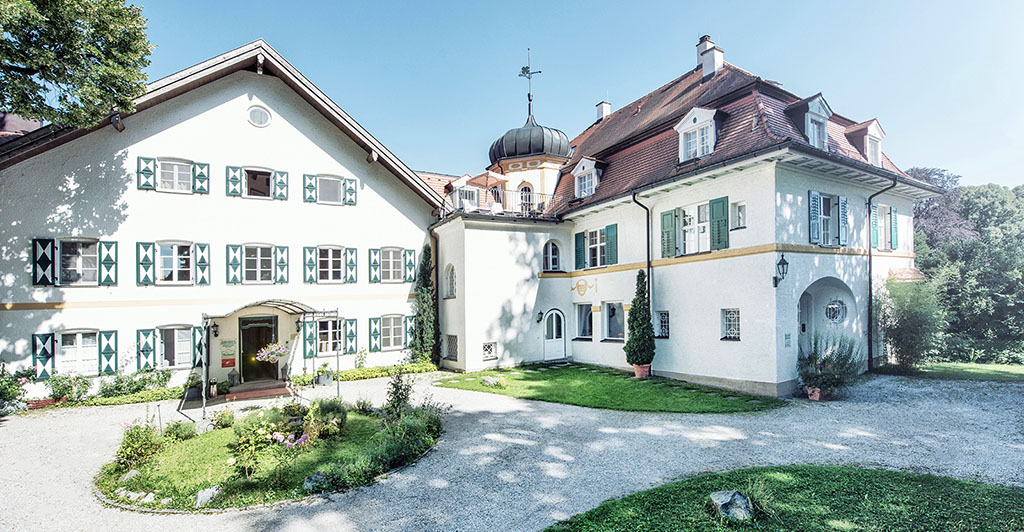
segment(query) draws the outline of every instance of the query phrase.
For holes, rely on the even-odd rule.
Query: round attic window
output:
[[[268,125],[271,119],[271,115],[267,109],[261,106],[251,106],[248,111],[248,119],[251,124],[257,127],[264,127]]]

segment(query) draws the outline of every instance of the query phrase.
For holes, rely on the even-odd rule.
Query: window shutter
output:
[[[209,244],[203,243],[194,243],[195,270],[196,268],[195,284],[199,286],[206,286],[210,284],[211,277]]]
[[[99,331],[98,336],[98,375],[110,375],[116,373],[118,367],[117,356],[117,330],[111,331]]]
[[[871,246],[874,248],[879,248],[879,237],[880,235],[878,221],[878,205],[872,202],[870,209],[871,242]]]
[[[605,227],[605,265],[613,265],[617,264],[617,224],[612,224]]]
[[[403,316],[404,332],[404,345],[409,346],[412,338],[415,332],[415,316]]]
[[[344,351],[345,354],[355,354],[357,351],[357,319],[344,319],[344,338],[345,336]]]
[[[318,277],[318,248],[314,246],[308,246],[303,248],[303,262],[304,282],[308,284],[313,284],[317,283]]]
[[[370,270],[369,275],[369,283],[379,283],[381,279],[381,267],[380,260],[381,250],[378,248],[371,248],[369,251],[369,266]]]
[[[344,187],[343,202],[346,205],[356,205],[357,195],[357,191],[356,180],[352,178],[346,178],[343,182]]]
[[[288,252],[288,246],[274,246],[274,260],[275,264],[274,273],[274,284],[284,284],[288,283],[289,277]]]
[[[198,194],[209,194],[209,164],[205,163],[193,163],[192,168],[192,192]]]
[[[137,242],[137,285],[151,285],[155,284],[156,275],[155,262],[155,254],[156,252],[155,243],[151,242]]]
[[[838,196],[838,203],[839,229],[839,245],[844,246],[848,245],[849,235],[848,202],[848,198],[845,196]]]
[[[156,171],[157,167],[155,158],[142,157],[138,157],[137,168],[137,189],[156,190]]]
[[[709,202],[710,218],[709,228],[710,232],[710,250],[716,250],[727,249],[729,246],[729,201],[727,196],[714,199]]]
[[[33,365],[36,369],[36,380],[45,380],[50,378],[54,372],[55,354],[55,336],[52,332],[42,334],[32,334],[32,341]]]
[[[98,250],[99,258],[99,285],[104,286],[113,286],[117,284],[117,243],[110,241],[100,241]]]
[[[274,171],[272,175],[272,197],[275,199],[288,200],[288,173],[283,171]]]
[[[381,318],[377,317],[371,317],[369,320],[369,352],[379,352],[381,349]]]
[[[890,206],[890,216],[891,238],[891,249],[895,250],[899,248],[898,239],[898,229],[897,208],[894,206]]]
[[[586,268],[586,235],[583,231],[575,234],[575,269],[580,270]]]
[[[808,194],[809,218],[809,242],[812,244],[820,244],[821,240],[821,200],[820,193],[811,189]]]
[[[661,213],[661,253],[663,258],[675,257],[677,251],[676,240],[676,210],[671,210]]]
[[[205,360],[204,354],[205,350],[205,329],[200,326],[194,326],[192,329],[192,367],[197,367],[197,363],[201,362]]]
[[[303,321],[303,358],[316,358],[318,349],[317,332],[317,323],[314,321]]]
[[[56,284],[57,244],[54,239],[44,238],[40,238],[32,240],[32,284],[36,286],[52,286]]]
[[[303,179],[303,200],[306,202],[316,202],[318,198],[317,187],[317,175],[304,174]]]
[[[226,280],[227,284],[241,284],[242,280],[242,245],[226,245]]]
[[[137,370],[145,369],[155,367],[156,339],[155,329],[139,329],[137,332]]]
[[[240,167],[228,166],[226,168],[226,196],[242,196],[242,170]]]
[[[357,283],[357,248],[345,248],[345,260],[344,283]]]
[[[411,249],[403,249],[404,275],[404,282],[414,282],[416,274],[416,265],[415,261],[416,251]]]

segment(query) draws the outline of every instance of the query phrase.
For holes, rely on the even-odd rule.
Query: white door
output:
[[[546,316],[544,322],[544,359],[549,360],[565,358],[564,318],[561,312],[557,310],[551,310]]]

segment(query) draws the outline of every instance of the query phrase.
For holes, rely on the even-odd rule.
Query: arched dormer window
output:
[[[544,245],[543,252],[543,268],[545,272],[551,272],[562,271],[561,258],[560,249],[555,241],[551,240]]]
[[[448,264],[445,269],[445,298],[456,298],[456,272],[454,267],[452,264]]]
[[[679,135],[679,162],[688,161],[709,155],[714,151],[717,138],[717,130],[715,117],[718,110],[696,107],[689,111],[674,128]]]
[[[577,198],[584,198],[594,194],[599,183],[601,174],[597,160],[590,157],[584,156],[571,172],[574,178],[574,196]]]

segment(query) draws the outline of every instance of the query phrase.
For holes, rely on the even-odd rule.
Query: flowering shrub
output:
[[[270,343],[258,351],[256,357],[257,361],[276,363],[282,358],[286,357],[289,353],[288,349],[285,345],[278,343]]]
[[[90,385],[90,381],[84,376],[72,374],[70,375],[63,375],[55,373],[45,382],[50,391],[50,397],[57,400],[66,397],[73,402],[77,402],[82,400],[87,396]]]
[[[24,377],[17,377],[7,372],[5,367],[0,364],[0,416],[5,416],[21,412],[27,409],[27,405],[22,399],[25,393],[23,386],[28,383],[28,379]]]
[[[116,463],[123,470],[131,469],[152,456],[158,451],[162,442],[157,430],[151,424],[135,421],[127,426],[121,443],[116,453]]]
[[[347,410],[343,403],[340,399],[321,399],[313,402],[305,418],[303,434],[312,440],[323,437],[334,437],[339,435],[347,420]]]

